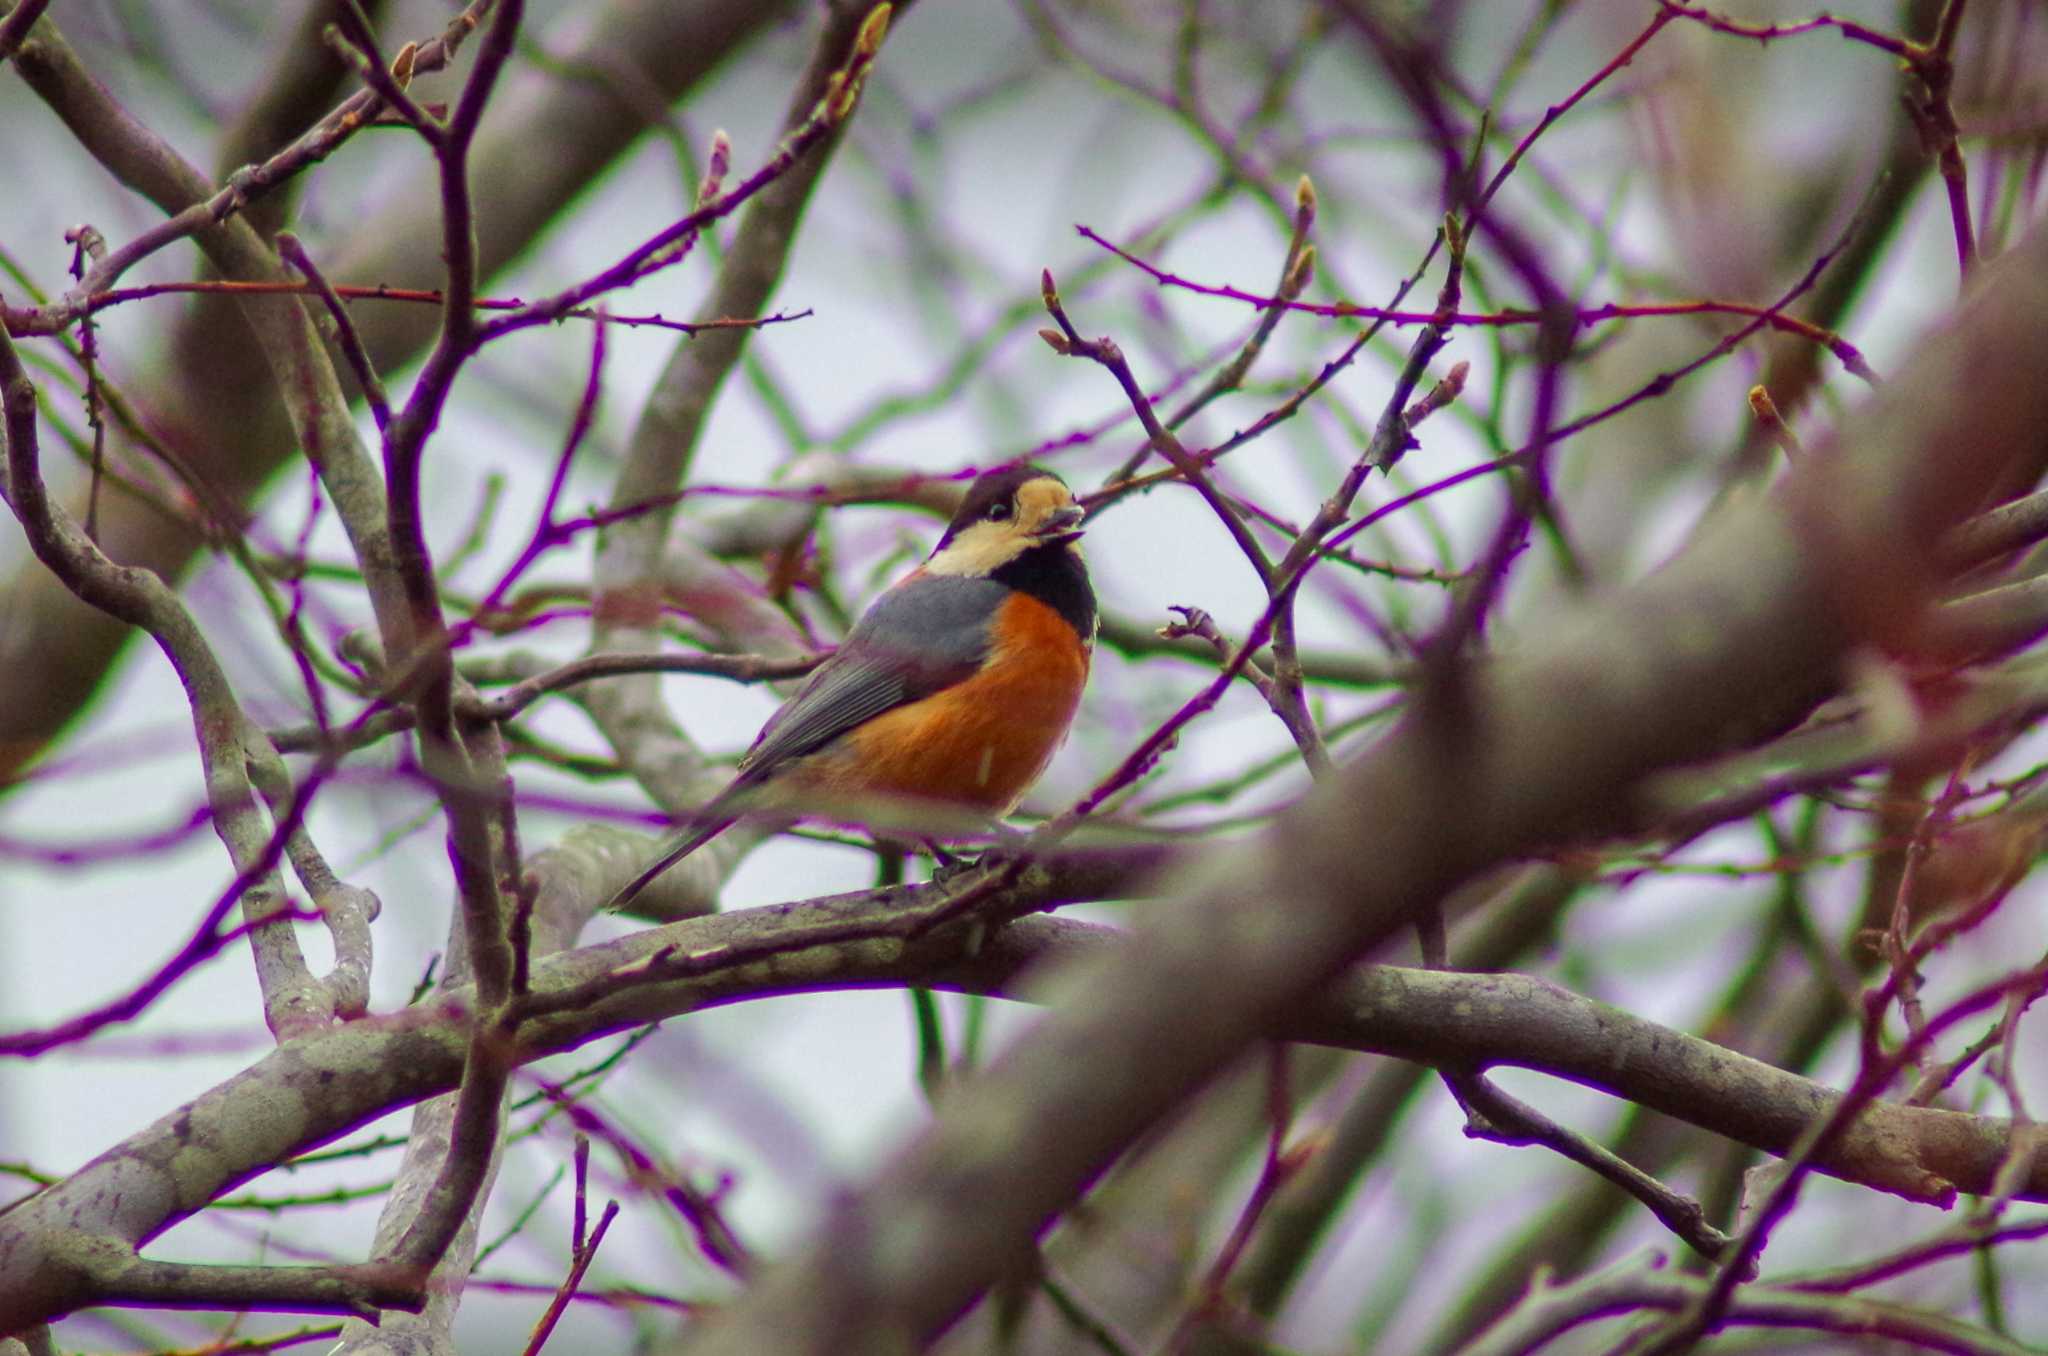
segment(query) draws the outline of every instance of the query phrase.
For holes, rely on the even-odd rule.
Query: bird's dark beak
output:
[[[1085,517],[1085,510],[1079,504],[1068,504],[1054,511],[1035,530],[1034,535],[1041,540],[1053,543],[1070,542],[1083,536],[1082,524]]]

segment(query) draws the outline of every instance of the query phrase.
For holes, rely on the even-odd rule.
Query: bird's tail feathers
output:
[[[605,907],[606,911],[616,911],[624,908],[652,882],[737,822],[742,808],[738,803],[752,787],[737,781],[697,811],[685,827],[669,838],[646,867],[629,883],[615,894]]]

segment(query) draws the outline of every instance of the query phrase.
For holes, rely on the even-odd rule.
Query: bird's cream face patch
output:
[[[1075,501],[1067,486],[1054,479],[1043,477],[1026,482],[1018,490],[1015,497],[1015,524],[1023,533],[1035,535],[1044,530],[1055,515],[1073,506]]]
[[[1011,500],[1008,517],[982,520],[956,532],[949,543],[925,563],[926,574],[984,577],[1033,547],[1045,544],[1045,533],[1059,529],[1076,502],[1066,485],[1051,477],[1040,477],[1020,486]]]

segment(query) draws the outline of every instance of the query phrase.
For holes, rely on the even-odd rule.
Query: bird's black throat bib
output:
[[[1093,643],[1097,622],[1096,601],[1083,560],[1070,543],[1050,543],[1027,550],[989,575],[993,580],[1045,603],[1070,624],[1085,643]]]

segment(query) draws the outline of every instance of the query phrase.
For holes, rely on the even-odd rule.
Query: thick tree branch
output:
[[[468,1054],[471,990],[454,988],[427,1004],[331,1029],[291,1043],[91,1162],[70,1177],[0,1213],[0,1332],[105,1299],[99,1287],[131,1267],[134,1249],[235,1185],[386,1112],[455,1087]],[[777,994],[912,983],[1037,1002],[1057,996],[1037,980],[1052,964],[1123,960],[1130,940],[1113,929],[1056,918],[1028,918],[978,939],[971,926],[919,932],[917,922],[945,892],[916,885],[700,918],[555,956],[534,966],[533,993],[544,997],[580,990],[596,997],[522,1026],[515,1057],[526,1062],[682,1012]],[[1355,970],[1260,1033],[1438,1064],[1530,1067],[1610,1092],[1771,1152],[1783,1152],[1838,1096],[1825,1086],[1528,977],[1371,967]],[[1919,1200],[1945,1204],[1958,1191],[1990,1191],[2010,1146],[2008,1121],[1879,1102],[1819,1159],[1821,1171]],[[995,902],[1006,908],[1132,893],[1160,861],[1154,850],[1073,853],[1029,873]],[[734,956],[687,978],[656,978],[664,955]],[[253,1305],[291,1286],[311,1294],[316,1281],[251,1280],[242,1297]],[[2048,1201],[2048,1163],[2036,1163],[2017,1198]],[[338,1273],[368,1284],[372,1274],[357,1267]],[[94,1252],[65,1240],[98,1239]]]

